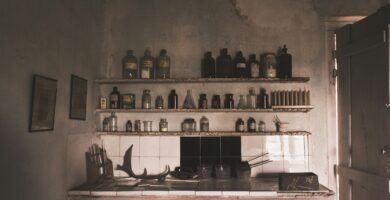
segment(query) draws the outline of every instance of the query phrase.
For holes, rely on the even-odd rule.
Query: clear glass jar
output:
[[[137,79],[138,77],[138,62],[137,58],[133,55],[133,50],[128,50],[127,53],[127,55],[123,58],[122,63],[123,67],[122,72],[122,77],[125,79]]]
[[[250,88],[249,90],[249,94],[247,96],[247,108],[251,109],[255,109],[256,107],[256,96],[254,88]]]
[[[259,63],[256,59],[256,54],[251,54],[249,57],[248,63],[250,70],[250,77],[253,78],[258,78],[260,75],[260,67]]]
[[[109,131],[110,131],[109,126],[110,121],[110,117],[105,117],[102,124],[102,131],[106,132]]]
[[[117,121],[117,117],[114,112],[112,112],[110,117],[109,118],[109,131],[116,132],[114,131],[118,131]]]
[[[182,131],[185,132],[195,132],[196,130],[196,123],[195,119],[191,118],[186,118],[188,119],[184,119],[184,121],[182,123]]]
[[[170,58],[171,57],[167,56],[167,51],[164,49],[162,49],[158,58],[157,59],[155,74],[155,78],[160,78],[164,79],[166,78],[170,78]]]
[[[236,122],[236,132],[244,132],[245,130],[245,124],[242,118],[239,118]]]
[[[152,121],[143,121],[144,125],[144,132],[151,132],[152,130]]]
[[[160,119],[159,126],[159,131],[162,132],[167,132],[168,130],[168,124],[167,119],[163,118],[164,119]]]
[[[151,99],[150,90],[147,90],[147,89],[143,91],[142,100],[142,109],[151,109]]]
[[[132,124],[130,120],[128,120],[125,127],[126,132],[132,132]]]
[[[264,121],[259,121],[259,127],[258,128],[259,132],[265,132],[266,130],[266,125]]]
[[[245,96],[244,95],[240,95],[239,102],[237,106],[238,109],[246,109],[247,107],[247,101]]]
[[[200,94],[198,104],[199,109],[207,109],[208,107],[207,97],[206,94],[202,94],[204,93]]]
[[[209,130],[209,120],[204,116],[202,116],[200,120],[200,131],[203,132],[208,132]]]
[[[276,55],[273,53],[266,53],[264,54],[263,54],[261,63],[262,65],[263,76],[266,78],[275,78],[277,74],[276,64]]]
[[[163,109],[164,107],[164,101],[162,96],[157,96],[155,103],[156,110],[157,109]]]
[[[151,55],[151,51],[148,47],[148,49],[146,49],[143,57],[141,58],[140,63],[141,72],[140,75],[142,79],[149,79],[153,78],[154,59]]]

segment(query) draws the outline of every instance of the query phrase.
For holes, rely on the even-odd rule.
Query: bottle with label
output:
[[[260,121],[259,124],[259,129],[258,127],[259,132],[265,132],[266,130],[266,125],[264,121]]]
[[[154,78],[153,70],[154,66],[154,59],[151,55],[151,51],[148,47],[148,49],[146,49],[144,55],[140,60],[140,77],[143,79],[149,79]]]
[[[239,102],[237,106],[238,109],[246,109],[247,107],[247,101],[245,96],[244,95],[240,95]]]
[[[212,98],[211,107],[214,109],[219,109],[221,108],[221,104],[220,95],[213,95]]]
[[[156,67],[155,72],[155,78],[165,79],[166,78],[170,78],[170,58],[171,57],[167,56],[167,51],[164,49],[162,49],[158,58],[157,59]]]
[[[212,56],[212,52],[206,52],[203,59],[201,63],[201,77],[204,78],[215,78],[216,76],[216,64],[215,60]]]
[[[164,107],[164,101],[162,96],[157,96],[155,103],[155,108],[158,109],[163,109]]]
[[[208,132],[209,130],[209,120],[204,116],[202,116],[200,120],[200,131],[203,132]]]
[[[159,126],[159,131],[162,132],[167,132],[168,130],[168,124],[167,119],[163,118],[164,119],[160,119]]]
[[[247,126],[248,132],[256,132],[256,120],[255,122],[254,118],[250,117],[247,121]]]
[[[192,91],[191,90],[187,90],[186,98],[185,99],[183,104],[183,108],[186,109],[195,109],[196,107],[195,102],[192,95]]]
[[[127,53],[127,55],[123,58],[122,63],[123,67],[122,74],[123,79],[137,79],[138,77],[138,62],[137,58],[133,55],[133,50],[128,50]]]
[[[249,69],[250,73],[250,77],[253,78],[258,78],[260,75],[260,65],[258,60],[256,60],[256,54],[251,54],[249,57],[248,62],[248,66],[250,70]]]
[[[232,59],[230,55],[228,55],[228,51],[227,48],[223,48],[222,50],[221,48],[220,54],[217,58],[216,69],[216,77],[219,78],[230,78],[232,74]]]
[[[233,94],[227,93],[229,94],[225,94],[224,107],[226,109],[234,109],[234,103]]]
[[[256,96],[254,88],[250,88],[249,90],[249,94],[247,96],[247,108],[251,109],[255,109],[256,107]]]
[[[135,120],[134,125],[134,131],[137,132],[141,132],[141,121],[139,120]]]
[[[178,95],[177,95],[175,90],[173,89],[168,96],[168,109],[178,109]]]
[[[117,117],[114,112],[112,112],[110,117],[109,118],[109,131],[116,132],[114,131],[118,131],[117,122]]]
[[[151,99],[150,90],[145,90],[143,91],[142,100],[142,109],[151,109]]]
[[[238,78],[247,78],[248,76],[248,69],[246,60],[243,56],[242,52],[240,50],[236,55],[236,56],[233,63],[233,77]]]
[[[105,117],[102,124],[102,131],[106,132],[110,130],[109,129],[110,117]]]
[[[129,120],[128,120],[125,127],[126,132],[132,132],[132,122]]]
[[[276,61],[276,55],[273,53],[266,53],[262,55],[261,60],[262,77],[269,78],[276,78],[277,74]]]
[[[202,93],[202,95],[201,93],[198,101],[198,108],[201,109],[207,109],[208,107],[207,97],[206,94]]]
[[[113,87],[113,91],[110,94],[110,109],[119,109],[120,107],[120,92],[119,92],[117,87]]]
[[[258,101],[257,108],[264,109],[266,109],[271,108],[271,107],[269,103],[269,97],[264,88],[262,88],[261,87],[259,96]]]
[[[235,125],[236,129],[236,132],[244,132],[245,130],[245,124],[242,118],[239,118],[236,122],[236,127]]]
[[[287,48],[285,44],[282,49],[281,47],[277,58],[278,66],[278,78],[291,78],[292,76],[292,58],[291,54],[287,53],[288,49]]]

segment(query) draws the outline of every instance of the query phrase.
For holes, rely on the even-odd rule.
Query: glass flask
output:
[[[239,118],[236,122],[236,127],[235,125],[236,129],[236,132],[244,132],[245,130],[245,124],[242,118]]]
[[[254,88],[250,88],[249,90],[249,94],[247,96],[247,108],[251,109],[255,109],[256,107],[256,96]]]
[[[162,96],[157,96],[157,97],[155,101],[155,108],[158,109],[163,109],[164,107],[164,101]]]
[[[225,94],[224,107],[226,109],[233,109],[234,107],[234,103],[233,94],[227,93],[229,94]]]
[[[215,78],[216,76],[216,64],[215,60],[212,56],[212,52],[206,52],[203,59],[202,58],[201,67],[201,77],[204,78]]]
[[[120,107],[120,94],[117,87],[113,87],[113,91],[110,94],[110,109],[119,109]]]
[[[248,132],[256,132],[256,120],[255,122],[254,118],[250,117],[247,121],[247,128]]]
[[[216,69],[216,77],[219,78],[227,78],[231,77],[232,73],[232,59],[230,55],[228,55],[228,51],[227,48],[223,48],[222,50],[221,48],[220,54],[217,58]]]
[[[251,54],[249,57],[248,61],[248,65],[250,73],[250,77],[253,78],[258,78],[260,75],[260,68],[259,61],[256,60],[256,54]]]
[[[128,50],[127,53],[127,55],[123,58],[122,63],[123,68],[122,71],[122,75],[123,79],[137,79],[138,77],[138,61],[136,57],[136,56],[133,55],[134,51],[132,50]]]
[[[287,53],[288,50],[285,44],[282,49],[281,47],[277,58],[278,66],[278,74],[277,72],[278,78],[291,78],[292,76],[292,58],[291,54]]]
[[[168,109],[178,109],[178,95],[177,95],[175,90],[173,89],[168,96]]]
[[[200,120],[200,131],[203,132],[208,132],[209,130],[209,120],[204,116],[202,116]]]
[[[195,109],[196,107],[192,94],[192,91],[191,90],[187,90],[187,93],[183,104],[183,108],[186,109]]]
[[[140,60],[140,77],[143,79],[149,79],[153,78],[154,59],[151,55],[151,51],[148,47],[148,49],[146,49],[144,55]]]
[[[202,95],[201,93],[198,101],[198,108],[201,109],[207,109],[208,107],[207,97],[206,94],[202,93]]]
[[[157,59],[156,67],[155,72],[155,78],[162,78],[160,79],[170,78],[170,58],[171,57],[167,56],[167,51],[164,49],[162,49],[158,58]]]
[[[151,109],[151,99],[150,90],[145,90],[143,91],[142,100],[142,109]]]
[[[243,56],[242,52],[240,51],[238,52],[237,52],[236,56],[233,62],[233,72],[232,77],[239,78],[245,78],[249,77],[247,65],[246,59]]]
[[[164,119],[160,119],[159,126],[159,131],[162,132],[167,132],[168,130],[168,124],[167,119],[163,118]]]
[[[220,95],[213,95],[212,100],[211,107],[214,109],[219,109],[221,108],[221,104]]]
[[[266,53],[262,55],[261,62],[262,71],[263,77],[268,78],[275,78],[277,74],[276,64],[276,55],[273,53]]]
[[[247,101],[245,96],[244,95],[240,95],[239,102],[237,106],[238,109],[246,109],[247,107]]]

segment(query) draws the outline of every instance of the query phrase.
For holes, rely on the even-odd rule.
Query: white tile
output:
[[[155,191],[149,190],[151,191],[143,191],[142,194],[148,196],[164,196],[169,195],[169,191]]]
[[[117,195],[116,191],[91,191],[91,195],[94,196],[115,196]]]
[[[132,168],[133,172],[137,174],[141,174],[143,172],[143,168],[141,171],[140,164],[140,157],[132,157]]]
[[[147,136],[145,137],[140,137],[140,157],[149,156],[154,156],[158,157],[159,155],[159,137]]]
[[[123,156],[127,150],[132,144],[133,146],[132,151],[132,155],[135,156],[140,156],[140,137],[138,136],[121,136],[120,139],[120,156]]]
[[[305,155],[305,136],[283,136],[283,155],[286,156],[301,156]]]
[[[273,196],[271,197],[277,196],[277,192],[265,191],[251,191],[250,194],[250,196],[252,196],[266,197]]]
[[[161,136],[160,139],[160,156],[163,157],[180,157],[180,137],[165,136]]]
[[[160,157],[159,166],[160,164],[160,171],[165,169],[166,164],[167,165],[169,166],[171,171],[172,171],[176,168],[174,167],[180,166],[180,157]]]
[[[195,195],[195,191],[182,191],[179,190],[175,191],[169,191],[169,195],[178,196],[193,196]]]
[[[117,196],[138,196],[142,195],[142,191],[117,191]]]
[[[67,194],[69,195],[84,196],[88,196],[92,193],[90,191],[86,190],[81,191],[75,190],[70,190],[72,191],[68,191]]]
[[[263,153],[263,136],[242,136],[241,139],[241,152],[242,156],[248,157],[249,156],[255,156]]]
[[[269,153],[268,155],[270,158],[279,156],[283,156],[282,145],[282,137],[280,136],[264,136],[264,152],[268,152]]]
[[[286,172],[306,172],[308,171],[306,163],[305,156],[296,156],[290,157],[284,157],[284,167]]]
[[[147,169],[147,174],[153,174],[160,173],[159,164],[159,158],[157,157],[140,157],[140,170],[142,173],[145,167]]]
[[[196,191],[196,196],[220,196],[222,195],[222,191]]]
[[[274,159],[276,160],[272,160],[272,162],[262,165],[263,167],[263,173],[276,173],[285,172],[284,166],[284,162],[283,159]]]
[[[222,194],[224,196],[248,196],[250,195],[249,192],[250,191],[223,191]]]
[[[121,170],[117,170],[116,167],[117,169],[117,165],[122,165],[123,163],[123,158],[121,157],[109,157],[109,158],[112,162],[113,163],[113,167],[114,171],[113,170],[114,176],[115,177],[122,177],[127,175]]]
[[[105,135],[107,136],[102,136],[102,141],[105,148],[108,156],[120,156],[119,151],[119,137],[115,135]]]

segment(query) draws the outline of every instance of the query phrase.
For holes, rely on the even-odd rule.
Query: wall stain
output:
[[[242,11],[242,9],[238,7],[237,2],[237,0],[229,0],[230,4],[233,6],[233,10],[235,14],[241,22],[242,21],[246,21],[248,20],[248,16],[243,14]]]

